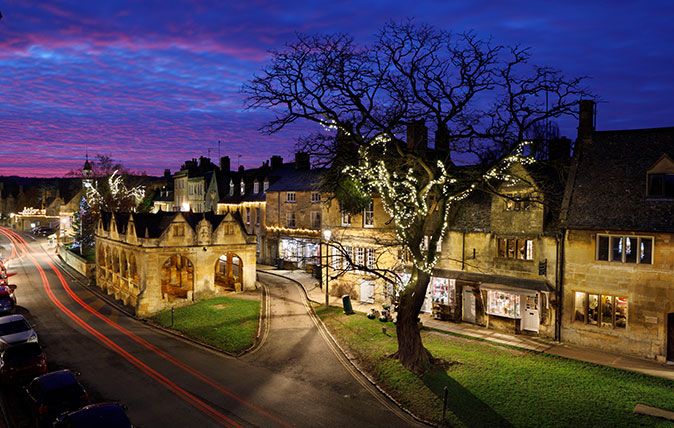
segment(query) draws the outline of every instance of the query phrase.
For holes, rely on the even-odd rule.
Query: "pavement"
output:
[[[661,363],[654,360],[650,360],[607,352],[599,349],[587,348],[537,337],[505,333],[467,323],[457,323],[446,321],[436,320],[429,314],[421,314],[420,318],[424,327],[438,331],[482,340],[501,345],[511,346],[535,352],[545,353],[571,359],[627,370],[674,381],[674,365]],[[264,270],[294,280],[303,287],[310,301],[321,304],[325,303],[325,292],[320,286],[320,282],[310,274],[300,270],[279,270],[272,266],[266,266],[257,264],[258,270]],[[352,300],[353,311],[364,313],[369,313],[370,309],[381,310],[381,305],[368,304]],[[341,297],[329,296],[329,305],[342,307]]]

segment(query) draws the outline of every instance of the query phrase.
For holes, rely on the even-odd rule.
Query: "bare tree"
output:
[[[397,323],[398,350],[395,355],[405,367],[417,373],[423,373],[432,361],[431,355],[423,346],[417,322],[433,267],[437,260],[437,244],[444,236],[452,209],[478,187],[503,176],[513,162],[530,162],[525,138],[532,128],[550,119],[574,113],[578,100],[589,95],[581,78],[566,79],[558,70],[529,64],[530,50],[519,47],[507,47],[478,39],[473,33],[453,33],[409,21],[401,23],[388,23],[382,28],[372,46],[359,46],[348,35],[310,36],[299,35],[295,42],[273,53],[269,65],[244,88],[249,108],[271,108],[276,116],[263,129],[272,134],[297,121],[308,121],[336,130],[341,138],[333,138],[332,147],[324,137],[306,139],[307,151],[321,149],[341,174],[354,182],[363,194],[378,194],[387,212],[392,218],[398,240],[411,256],[411,281],[400,293]],[[435,129],[435,148],[427,148],[425,122]],[[339,150],[345,139],[357,150]],[[343,161],[344,152],[356,153],[355,160]]]

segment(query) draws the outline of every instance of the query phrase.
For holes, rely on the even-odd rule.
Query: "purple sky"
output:
[[[222,141],[221,154],[252,168],[275,153],[290,159],[300,128],[269,137],[256,131],[266,120],[265,112],[243,111],[240,88],[267,60],[267,50],[280,48],[298,32],[348,32],[365,43],[385,20],[411,18],[453,31],[475,30],[481,37],[493,36],[498,42],[532,46],[535,63],[561,68],[566,74],[591,76],[590,87],[602,100],[598,107],[598,129],[614,129],[674,126],[674,33],[671,22],[674,17],[674,1],[578,1],[550,2],[479,0],[331,2],[321,1],[155,1],[50,1],[0,0],[0,98],[0,175],[59,176],[82,165],[85,153],[110,155],[132,169],[158,175],[166,168],[175,171],[185,159],[202,156],[218,157],[218,140]],[[575,138],[575,122],[561,123],[562,134]]]

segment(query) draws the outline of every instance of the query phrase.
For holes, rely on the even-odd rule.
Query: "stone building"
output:
[[[235,213],[220,215],[209,213],[161,212],[155,214],[123,213],[104,213],[97,227],[96,242],[97,285],[109,294],[135,308],[136,314],[143,317],[171,306],[185,304],[229,290],[236,291],[254,289],[256,276],[255,237],[246,233],[239,215]]]
[[[587,101],[581,107],[579,133],[574,162],[568,182],[562,219],[566,231],[564,239],[562,341],[660,360],[674,362],[674,128],[604,131],[594,130],[594,103]]]

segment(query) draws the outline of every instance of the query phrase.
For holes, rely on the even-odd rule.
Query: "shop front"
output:
[[[279,258],[284,262],[290,263],[296,267],[302,269],[312,265],[316,265],[320,263],[320,243],[317,239],[286,237],[281,237],[279,241]]]
[[[546,313],[549,308],[549,293],[544,291],[514,288],[496,284],[482,284],[483,293],[486,297],[485,312],[488,317],[488,324],[493,327],[506,329],[518,333],[524,331],[539,334],[542,316],[542,305],[545,305]]]

